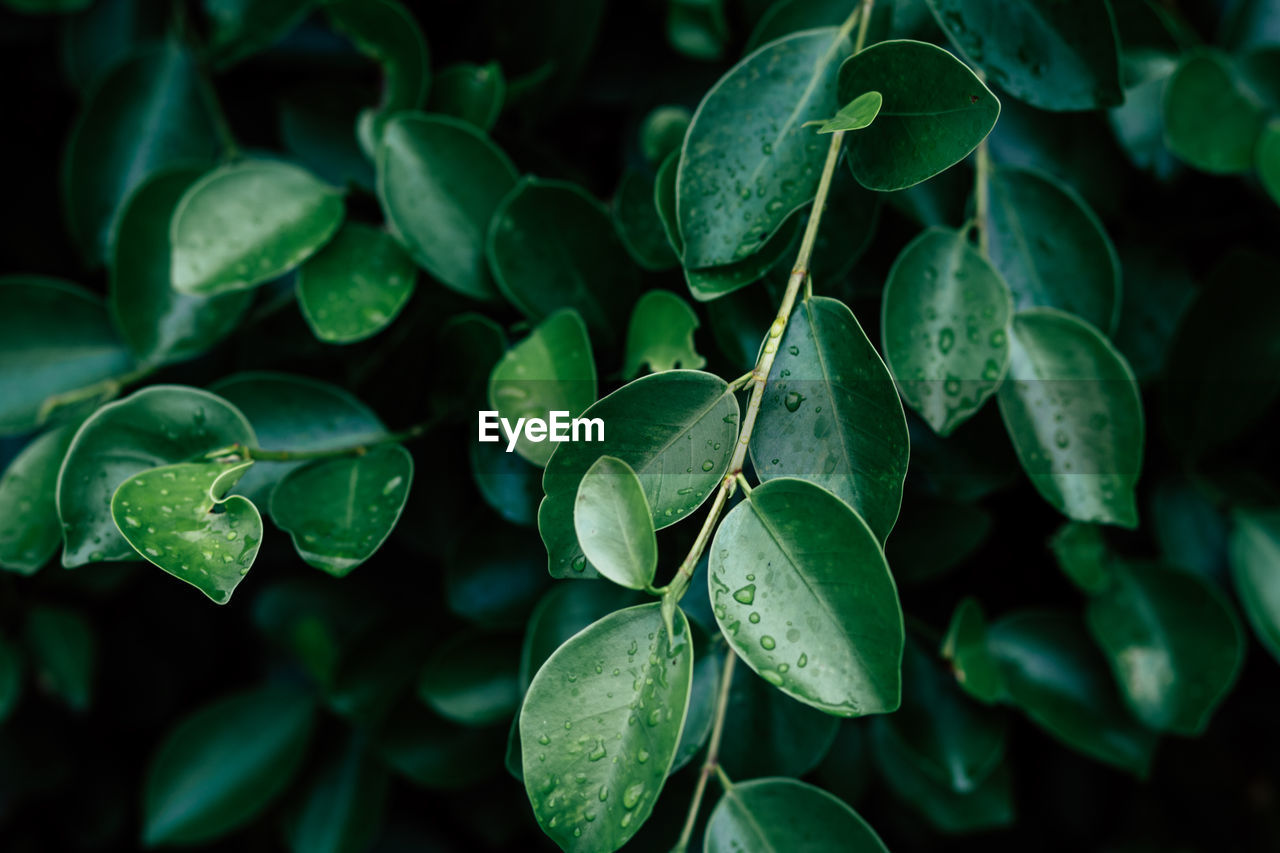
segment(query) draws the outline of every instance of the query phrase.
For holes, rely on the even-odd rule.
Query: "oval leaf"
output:
[[[1240,599],[1247,617],[1261,643],[1276,659],[1280,661],[1280,572],[1275,571],[1280,562],[1280,512],[1273,510],[1242,510],[1236,512],[1229,545],[1231,569],[1236,591]]]
[[[349,343],[359,341],[378,333],[395,319],[415,291],[416,271],[412,259],[386,231],[351,221],[345,225],[329,243],[302,266],[297,277],[297,294],[301,310],[316,337],[329,343]]]
[[[704,845],[706,853],[784,850],[800,853],[888,853],[887,849],[873,829],[847,804],[821,789],[793,779],[765,778],[736,784],[727,790],[715,807],[707,823]]]
[[[59,470],[77,425],[64,425],[36,437],[12,460],[0,479],[0,568],[32,575],[46,564],[62,542],[61,525],[56,508],[55,493]]]
[[[1196,49],[1184,54],[1164,90],[1163,110],[1165,142],[1173,153],[1197,168],[1211,173],[1226,174],[1248,171],[1252,166],[1255,145],[1267,119],[1262,104],[1246,87],[1229,56],[1215,49]]]
[[[602,456],[585,472],[577,492],[574,510],[574,522],[580,547],[587,559],[600,575],[624,587],[640,590],[652,587],[658,559],[657,543],[649,504],[639,479],[628,464],[611,456]]]

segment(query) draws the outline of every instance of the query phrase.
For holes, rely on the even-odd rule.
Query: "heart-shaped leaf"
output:
[[[412,259],[388,233],[360,223],[351,222],[346,224],[329,243],[302,266],[297,277],[297,292],[300,309],[317,338],[332,343],[352,343],[376,334],[392,322],[412,296],[416,281],[416,271]]]
[[[574,508],[574,521],[579,544],[587,559],[600,575],[624,587],[640,590],[651,588],[658,559],[657,543],[650,508],[642,486],[634,471],[626,462],[610,456],[601,456],[585,473],[579,485]]]
[[[1260,641],[1273,657],[1280,661],[1280,572],[1275,571],[1280,562],[1280,512],[1273,510],[1241,509],[1236,512],[1230,540],[1230,557],[1232,577],[1247,618]]]
[[[58,474],[64,456],[78,425],[68,424],[51,430],[35,438],[12,460],[0,479],[0,568],[32,575],[46,564],[61,543],[62,537],[55,499]]]
[[[636,304],[628,330],[623,371],[624,378],[635,378],[646,363],[652,373],[677,368],[698,369],[703,367],[707,361],[695,350],[694,333],[701,323],[696,314],[685,301],[667,291],[656,290],[647,292]]]
[[[887,849],[873,829],[849,806],[824,790],[794,779],[766,778],[736,784],[726,790],[708,820],[704,843],[706,853],[784,850],[808,853],[888,853]]]
[[[879,113],[883,103],[883,97],[879,92],[871,91],[862,94],[840,109],[834,117],[821,124],[817,132],[821,135],[838,131],[853,131],[862,129],[870,125]]]
[[[185,463],[154,468],[128,477],[115,491],[110,508],[116,526],[129,544],[143,557],[175,577],[198,588],[217,604],[226,604],[256,558],[263,536],[262,518],[253,502],[240,495],[225,496],[253,463],[249,461],[228,464],[219,462]]]

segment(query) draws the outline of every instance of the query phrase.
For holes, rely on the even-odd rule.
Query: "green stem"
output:
[[[990,179],[991,163],[987,138],[984,138],[975,151],[975,217],[979,240],[979,250],[984,257],[989,257],[990,231],[989,221],[990,199]]]
[[[713,725],[708,744],[706,757],[697,781],[684,826],[672,853],[682,853],[687,850],[696,822],[697,817],[709,778],[713,774],[717,774],[727,791],[732,785],[719,765],[718,758],[723,733],[734,670],[737,658],[732,649],[727,651],[715,708]]]
[[[54,395],[45,399],[37,413],[37,424],[44,424],[58,409],[91,399],[106,400],[115,396],[126,387],[148,377],[159,368],[155,365],[142,365],[128,372],[104,379],[94,383]]]

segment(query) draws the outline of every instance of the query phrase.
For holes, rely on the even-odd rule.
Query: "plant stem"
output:
[[[43,401],[37,413],[37,424],[44,424],[56,410],[84,401],[97,398],[101,400],[109,399],[119,393],[122,389],[151,375],[159,368],[155,365],[142,365],[128,372],[104,379],[94,383],[50,396]]]
[[[865,45],[867,35],[871,17],[874,0],[863,0],[858,12],[861,16],[858,34],[855,42],[854,53],[860,52]]]
[[[397,432],[393,432],[359,444],[320,450],[270,450],[238,444],[233,445],[203,454],[202,458],[211,459],[227,456],[239,456],[256,461],[301,461],[363,455],[379,446],[407,441],[422,435],[436,423],[436,419],[431,419]]]
[[[716,702],[713,726],[708,743],[706,758],[697,781],[684,826],[672,853],[683,853],[687,848],[691,838],[708,780],[712,774],[717,774],[727,791],[729,787],[728,777],[719,766],[718,755],[721,743],[734,670],[737,658],[731,648],[727,652]]]
[[[980,252],[985,257],[989,257],[989,243],[990,175],[991,165],[988,142],[985,137],[979,144],[975,153],[975,218],[978,231]]]

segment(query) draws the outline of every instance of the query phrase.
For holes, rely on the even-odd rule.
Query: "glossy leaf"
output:
[[[825,120],[863,90],[837,101],[835,79],[837,64],[852,52],[848,37],[833,27],[794,34],[762,47],[730,70],[705,96],[685,137],[677,178],[676,202],[685,266],[694,269],[735,263],[758,252],[794,211],[813,200],[828,144],[804,124],[807,120]]]
[[[461,63],[444,68],[433,78],[429,104],[431,112],[457,117],[484,131],[490,130],[496,122],[503,106],[506,93],[506,80],[501,68],[495,61],[480,67],[470,63]]]
[[[559,308],[576,308],[594,337],[607,344],[618,340],[639,289],[639,276],[615,232],[606,210],[594,198],[575,184],[525,177],[511,190],[493,215],[488,234],[487,257],[499,289],[511,304],[532,321],[541,321]]]
[[[173,215],[170,232],[172,285],[178,292],[207,296],[251,288],[294,269],[329,241],[343,221],[344,207],[340,193],[301,168],[279,161],[247,160],[213,169],[189,187],[180,199]]]
[[[85,387],[130,370],[133,359],[114,328],[100,299],[76,286],[57,279],[29,276],[0,276],[0,434],[24,432],[42,424],[49,417],[42,404],[52,396]]]
[[[436,647],[427,662],[418,685],[418,696],[440,715],[454,722],[469,726],[482,726],[505,722],[517,708],[521,699],[518,685],[519,646],[506,637],[468,632],[451,637]]]
[[[1242,510],[1236,512],[1230,540],[1230,560],[1235,589],[1239,597],[1246,616],[1259,640],[1272,656],[1280,661],[1280,572],[1275,571],[1280,562],[1280,514],[1273,510]]]
[[[196,587],[217,604],[228,604],[233,592],[253,564],[262,541],[263,529],[261,515],[252,501],[240,495],[226,495],[253,462],[227,463],[213,462],[186,463],[155,468],[130,476],[115,490],[110,509],[119,531],[140,555],[173,576]]]
[[[1113,14],[1106,0],[1082,0],[1067,5],[1047,0],[1022,0],[1006,4],[993,0],[928,0],[929,6],[952,41],[968,60],[983,69],[995,84],[1021,100],[1046,110],[1089,110],[1119,105],[1124,99],[1121,91],[1117,33]]]
[[[143,362],[158,363],[186,360],[202,353],[234,331],[253,298],[251,293],[238,292],[209,297],[181,293],[172,287],[170,225],[176,207],[188,188],[201,176],[195,168],[159,171],[135,190],[124,205],[115,227],[107,264],[110,278],[109,303],[112,317],[135,355]]]
[[[662,271],[678,265],[680,260],[675,254],[655,205],[655,180],[638,170],[628,169],[624,174],[614,195],[610,210],[617,234],[630,255],[639,266],[649,271]]]
[[[279,483],[271,494],[271,515],[277,525],[291,534],[297,552],[307,563],[337,577],[343,577],[370,557],[390,535],[405,505],[413,477],[413,459],[401,445],[389,444],[376,447],[361,455],[318,460],[291,471]]]
[[[797,307],[780,342],[771,337],[768,345],[779,347],[751,442],[751,459],[761,480],[794,476],[827,488],[858,512],[882,543],[887,537],[898,515],[908,456],[908,438],[905,417],[891,376],[849,308],[835,299],[814,296]]]
[[[31,667],[35,670],[39,681],[75,712],[86,712],[91,704],[97,648],[91,626],[82,614],[73,609],[53,606],[34,606],[28,614],[24,634],[25,645],[29,654]]]
[[[197,70],[191,57],[173,42],[143,48],[111,69],[94,89],[77,121],[67,148],[63,174],[66,210],[71,231],[87,261],[95,265],[107,255],[110,231],[121,207],[131,191],[154,171],[186,162],[209,163],[216,149],[214,130],[199,89]]]
[[[859,516],[833,494],[804,480],[782,478],[761,484],[721,522],[710,549],[709,590],[716,618],[731,647],[762,677],[796,699],[838,716],[855,716],[892,711],[899,706],[901,686],[900,667],[904,637],[901,611],[894,583],[876,536]]]
[[[731,853],[735,851],[787,850],[796,853],[887,853],[887,849],[873,829],[848,805],[821,789],[793,779],[767,778],[738,783],[728,789],[717,803],[707,823],[704,848],[707,853]]]
[[[586,418],[601,418],[607,425],[604,442],[561,444],[549,462],[543,477],[544,498],[538,512],[538,527],[549,554],[549,570],[552,577],[584,576],[588,565],[578,545],[573,522],[573,505],[582,477],[599,456],[611,455],[629,464],[640,478],[657,529],[666,528],[693,513],[712,494],[728,467],[738,429],[739,404],[722,379],[703,372],[680,370],[654,374],[635,380],[595,403],[582,414]]]
[[[291,689],[266,687],[231,695],[204,706],[181,721],[163,740],[147,772],[144,792],[143,841],[148,847],[160,844],[195,844],[218,838],[244,825],[264,810],[287,786],[302,762],[313,723],[313,707],[310,698]]]
[[[1253,166],[1254,148],[1266,120],[1262,106],[1242,81],[1229,56],[1215,49],[1199,49],[1184,54],[1165,88],[1163,107],[1165,141],[1174,154],[1199,169],[1213,173],[1226,174],[1246,171]]]
[[[616,611],[639,603],[643,598],[632,591],[607,583],[554,584],[536,607],[526,623],[522,647],[519,679],[521,692],[525,692],[534,675],[551,654],[573,636],[595,622]]]
[[[974,598],[965,598],[956,606],[940,650],[941,655],[949,661],[956,680],[967,693],[980,701],[988,704],[999,699],[1004,690],[998,666],[987,645],[987,624],[979,603]]]
[[[849,138],[848,161],[858,182],[869,189],[887,191],[908,188],[944,171],[968,155],[992,129],[1000,112],[1000,102],[965,65],[945,50],[923,42],[896,40],[875,44],[847,60],[840,68],[838,90],[841,104],[869,91],[880,91],[884,101],[873,125]]]
[[[1138,719],[1153,729],[1191,735],[1202,732],[1214,711],[1233,686],[1241,667],[1244,650],[1244,634],[1233,609],[1212,585],[1190,573],[1154,564],[1120,563],[1112,567],[1113,584],[1089,603],[1086,612],[1088,627],[1106,655],[1126,701]]]
[[[658,551],[651,512],[642,484],[631,467],[615,457],[601,456],[585,473],[578,488],[574,509],[574,522],[579,545],[587,559],[600,575],[624,587],[640,590],[652,587],[658,560]]]
[[[770,775],[802,776],[814,769],[828,753],[837,737],[842,720],[794,699],[746,668],[737,665],[731,685],[720,759],[727,774],[739,779]]]
[[[140,556],[120,533],[112,517],[111,502],[117,487],[130,477],[152,468],[173,464],[234,444],[254,445],[254,433],[245,417],[228,401],[200,389],[169,385],[153,385],[97,410],[80,427],[71,442],[58,476],[56,500],[64,537],[63,565],[71,568],[103,560],[135,560]]]
[[[420,266],[448,287],[474,299],[491,300],[499,296],[483,256],[490,222],[504,197],[515,186],[517,173],[507,156],[476,128],[461,120],[444,116],[430,116],[409,112],[388,121],[377,154],[379,200],[386,217]]]
[[[854,131],[863,129],[872,123],[882,107],[883,99],[879,92],[872,91],[861,94],[839,110],[833,118],[829,119],[818,128],[818,134],[824,134],[839,131]]]
[[[990,178],[990,262],[1005,280],[1018,310],[1039,306],[1057,308],[1076,315],[1106,333],[1114,328],[1119,316],[1121,293],[1119,260],[1110,239],[1095,215],[1074,192],[1041,172],[1003,167],[994,170]]]
[[[207,47],[213,62],[220,67],[227,67],[273,45],[289,33],[310,12],[315,0],[209,0],[203,0],[203,8],[210,21],[210,34]]]
[[[636,304],[628,330],[623,371],[623,378],[634,379],[645,365],[654,373],[676,368],[701,369],[707,361],[696,351],[693,334],[700,325],[697,315],[683,300],[667,291],[656,290],[647,292]]]
[[[290,822],[286,831],[290,849],[295,853],[358,853],[369,848],[380,830],[389,787],[387,768],[371,753],[360,735],[353,735],[345,746],[331,752],[308,782],[307,789],[295,816]]]
[[[388,233],[366,225],[350,222],[343,227],[328,244],[302,266],[297,277],[298,303],[314,334],[321,340],[332,343],[352,343],[374,335],[393,322],[413,294],[416,281],[416,270],[412,259]]]
[[[970,246],[962,232],[936,228],[927,230],[906,247],[895,262],[884,290],[881,322],[885,359],[908,404],[918,411],[936,432],[945,436],[978,410],[997,389],[1008,367],[1009,353],[1008,331],[1013,308],[1008,286],[988,261]]]
[[[630,839],[650,815],[673,761],[687,711],[693,667],[688,621],[677,608],[674,635],[669,638],[657,603],[621,610],[600,620],[566,642],[541,667],[530,686],[519,718],[525,783],[539,826],[566,851],[614,851]]]
[[[36,437],[13,459],[0,477],[0,544],[0,568],[28,575],[34,574],[48,562],[62,542],[61,527],[55,500],[58,473],[67,449],[78,425],[71,424],[53,429]]]
[[[1142,466],[1145,428],[1142,406],[1135,380],[1126,362],[1096,329],[1068,314],[1051,309],[1038,308],[1016,313],[1012,325],[1010,375],[997,394],[1000,410],[1024,471],[1047,501],[1070,518],[1080,521],[1137,526],[1137,512],[1134,491]]]

